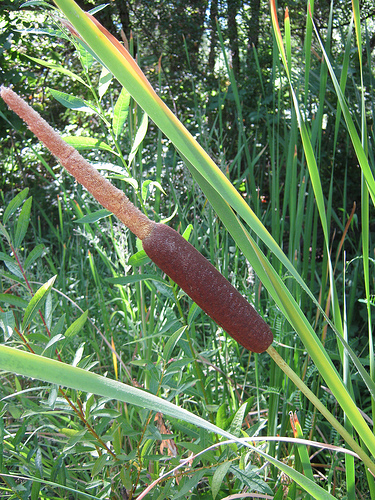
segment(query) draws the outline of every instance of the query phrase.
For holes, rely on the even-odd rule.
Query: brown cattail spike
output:
[[[273,336],[269,327],[255,310],[244,298],[224,277],[212,264],[178,233],[168,226],[161,224],[155,224],[150,233],[142,242],[143,247],[146,253],[157,266],[161,269],[175,282],[219,325],[240,344],[247,349],[259,353],[265,351],[273,341]]]

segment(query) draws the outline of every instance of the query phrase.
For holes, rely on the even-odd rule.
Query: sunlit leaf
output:
[[[56,276],[54,276],[39,288],[35,294],[30,301],[25,311],[23,320],[22,325],[22,330],[24,331],[44,304],[47,298],[47,295],[50,291],[55,281]]]
[[[24,203],[17,221],[14,240],[14,246],[16,249],[19,248],[26,234],[30,221],[30,215],[32,203],[32,197],[30,197]]]
[[[91,114],[94,113],[98,113],[98,110],[88,102],[73,95],[68,94],[64,92],[59,91],[52,89],[48,89],[56,100],[60,102],[64,106],[69,109],[83,112]]]
[[[122,88],[120,94],[116,102],[114,109],[112,124],[113,131],[117,140],[123,129],[127,119],[129,110],[130,96],[129,92],[123,87]]]
[[[83,84],[83,85],[87,86],[86,82],[78,75],[77,75],[66,68],[58,64],[43,60],[38,58],[32,57],[26,54],[26,58],[27,57],[33,61],[40,65],[51,69],[65,75],[74,80],[76,80]]]
[[[129,168],[146,134],[148,126],[148,117],[146,113],[144,113],[142,117],[141,122],[136,134],[128,160],[128,164]]]
[[[112,153],[117,155],[117,153],[107,144],[103,141],[89,137],[75,136],[64,136],[64,141],[71,145],[73,147],[78,150],[95,149],[101,149]]]
[[[108,89],[111,83],[113,77],[111,73],[104,67],[102,67],[102,70],[99,79],[98,92],[100,100],[104,96]]]
[[[65,333],[65,337],[68,338],[72,337],[78,334],[84,326],[87,320],[88,316],[88,311],[85,311],[82,315],[73,322],[68,328]]]

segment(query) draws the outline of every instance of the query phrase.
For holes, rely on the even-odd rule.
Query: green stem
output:
[[[271,345],[267,350],[268,353],[279,367],[289,378],[313,404],[328,421],[333,426],[352,449],[357,454],[372,473],[375,474],[375,464],[348,432],[336,419],[328,410],[308,387],[304,383],[298,376],[287,364]]]

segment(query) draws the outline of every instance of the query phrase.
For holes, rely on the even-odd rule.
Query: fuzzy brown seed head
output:
[[[219,325],[240,344],[247,349],[259,353],[265,351],[273,341],[273,336],[269,327],[255,310],[235,288],[225,279],[223,275],[189,243],[178,233],[168,226],[161,224],[155,224],[150,233],[142,242],[143,247],[147,255],[174,281]]]

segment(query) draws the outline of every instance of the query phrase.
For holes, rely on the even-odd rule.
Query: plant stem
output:
[[[372,473],[375,475],[375,464],[371,459],[358,444],[350,434],[336,419],[328,410],[308,387],[304,383],[272,346],[267,349],[268,353],[279,367],[312,403],[321,413],[338,432],[346,442],[357,454]]]

